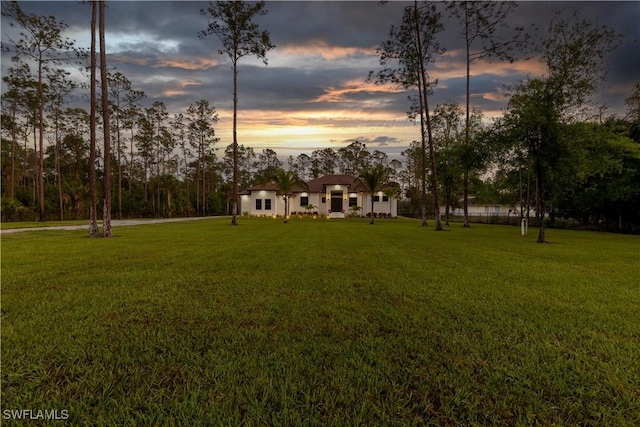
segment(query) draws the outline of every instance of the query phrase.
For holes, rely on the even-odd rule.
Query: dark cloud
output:
[[[349,126],[354,128],[354,136],[330,138],[337,141],[352,140],[358,135],[369,144],[390,149],[400,143],[409,143],[410,136],[397,136],[385,131],[381,136],[357,130],[367,126],[418,133],[419,127],[406,121],[410,92],[401,92],[366,84],[367,74],[379,66],[374,49],[387,38],[390,26],[401,23],[402,9],[413,2],[389,2],[381,7],[378,2],[298,1],[271,1],[267,3],[268,14],[257,19],[261,27],[269,31],[277,48],[269,53],[269,65],[244,57],[239,71],[239,100],[241,109],[268,113],[272,124],[285,124],[291,115],[308,115],[308,125],[339,129]],[[107,36],[109,64],[131,80],[135,89],[144,90],[148,97],[144,102],[148,106],[155,101],[165,102],[170,112],[184,112],[188,105],[205,98],[222,112],[231,110],[232,76],[228,58],[218,54],[219,42],[214,36],[199,38],[197,33],[207,27],[207,19],[199,13],[209,3],[185,1],[107,1]],[[578,11],[583,18],[615,26],[624,36],[621,46],[609,59],[609,79],[599,99],[611,106],[611,112],[624,112],[624,97],[638,78],[640,67],[640,8],[635,2],[520,2],[509,20],[512,26],[522,26],[536,37],[543,37],[554,11],[563,10],[566,15]],[[446,30],[441,34],[441,43],[450,52],[432,66],[432,73],[441,80],[429,101],[431,106],[450,101],[464,102],[465,85],[461,38],[453,20],[445,17]],[[530,69],[496,64],[473,64],[471,87],[474,105],[485,111],[499,111],[506,103],[499,97],[502,86],[526,78]],[[70,27],[70,37],[86,48],[89,42],[90,6],[73,1],[50,1],[46,2],[20,2],[25,11],[63,19]],[[6,37],[8,25],[3,17],[3,43]],[[11,62],[2,60],[3,75]]]
[[[395,137],[389,136],[381,136],[371,137],[361,136],[356,138],[350,139],[346,139],[344,142],[348,144],[352,143],[356,141],[369,146],[380,147],[384,147],[401,142],[401,140]]]

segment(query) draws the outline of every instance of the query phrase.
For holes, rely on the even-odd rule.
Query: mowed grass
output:
[[[535,244],[535,230],[523,238],[516,227],[475,225],[466,231],[458,225],[443,233],[409,219],[379,220],[372,226],[365,220],[281,220],[240,218],[236,228],[227,219],[116,228],[112,239],[88,239],[84,230],[27,232],[2,237],[2,409],[67,409],[71,424],[112,425],[640,425],[640,237],[548,229],[548,245]]]

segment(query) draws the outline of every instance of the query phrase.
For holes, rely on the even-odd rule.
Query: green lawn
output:
[[[115,228],[113,239],[88,239],[85,230],[28,232],[2,236],[2,411],[16,409],[66,410],[73,425],[583,425],[640,426],[640,237],[548,229],[548,245],[535,244],[536,230],[523,238],[516,227],[475,225],[467,231],[458,225],[443,233],[420,227],[420,221],[379,219],[373,227],[364,220],[330,220],[292,219],[289,225],[273,219],[240,218],[236,228],[226,219]]]
[[[34,221],[10,222],[0,222],[0,229],[4,229],[29,228],[54,227],[55,226],[83,225],[86,224],[88,229],[89,220],[66,220],[64,221],[48,221],[44,222]],[[100,219],[99,223],[102,225],[102,221]]]

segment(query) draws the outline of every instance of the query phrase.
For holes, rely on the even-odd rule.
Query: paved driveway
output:
[[[124,226],[140,225],[173,222],[178,222],[200,220],[218,218],[230,218],[230,216],[218,216],[214,217],[196,217],[182,218],[160,219],[128,220],[112,220],[112,227],[114,228]],[[0,230],[0,234],[5,234],[29,231],[54,230],[73,230],[88,229],[88,220],[86,225],[81,225],[54,226],[44,227],[21,228],[5,229]],[[97,223],[101,226],[101,220]]]

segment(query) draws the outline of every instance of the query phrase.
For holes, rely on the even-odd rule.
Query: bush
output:
[[[2,198],[0,208],[1,219],[3,222],[12,221],[22,221],[24,214],[29,212],[29,209],[23,205],[20,201],[14,199],[6,198]]]

